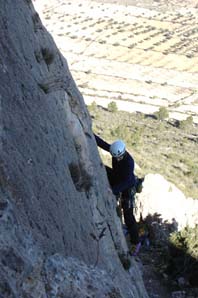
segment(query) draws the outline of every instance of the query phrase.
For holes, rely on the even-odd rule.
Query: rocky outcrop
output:
[[[130,271],[123,268],[123,256],[126,257],[127,249],[120,222],[117,216],[114,197],[106,193],[107,181],[104,168],[99,157],[91,126],[91,121],[83,100],[68,69],[66,62],[58,50],[52,38],[43,26],[30,0],[2,0],[0,4],[0,75],[1,79],[0,90],[0,147],[1,151],[0,162],[0,297],[26,297],[30,298],[49,297],[113,297],[147,297],[140,273],[135,263],[132,259]]]
[[[145,219],[149,217],[153,217],[153,221],[156,220],[169,225],[173,225],[174,230],[180,230],[187,226],[191,227],[195,227],[198,223],[198,201],[191,198],[186,198],[182,192],[173,184],[169,182],[159,174],[149,174],[145,176],[143,184],[143,188],[141,193],[137,195],[136,202],[136,215],[138,219]]]

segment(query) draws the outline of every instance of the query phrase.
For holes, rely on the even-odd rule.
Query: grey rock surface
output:
[[[1,0],[0,6],[0,153],[0,297],[21,297],[25,298],[66,297],[147,297],[140,272],[134,260],[131,260],[131,271],[126,271],[123,267],[120,256],[127,254],[127,247],[116,212],[116,203],[113,196],[107,193],[107,178],[97,150],[91,127],[91,121],[83,100],[68,69],[67,63],[58,50],[52,38],[43,26],[30,0]],[[71,285],[70,283],[72,270],[77,273]],[[77,284],[79,280],[82,289],[79,295]],[[88,291],[88,285],[90,280],[90,291]]]

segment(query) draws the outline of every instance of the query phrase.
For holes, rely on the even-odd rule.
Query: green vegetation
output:
[[[171,235],[170,239],[170,243],[169,253],[167,271],[170,277],[175,278],[182,275],[187,277],[191,285],[192,286],[197,287],[198,261],[198,226],[194,227],[196,228],[191,228],[187,227],[179,232],[175,232]]]
[[[158,120],[163,120],[169,117],[169,114],[167,108],[163,107],[161,107],[160,106],[159,111],[155,112],[154,114]]]
[[[193,258],[198,260],[198,226],[197,226],[194,228],[195,229],[186,227],[186,228],[179,232],[176,232],[171,235],[170,239],[174,246],[183,251],[185,247],[185,252],[189,252],[187,253],[193,257]],[[185,264],[185,260],[183,260],[184,265]]]
[[[92,114],[92,112],[95,113],[97,112],[97,105],[95,101],[93,101],[89,107],[89,110]]]
[[[137,175],[143,176],[149,173],[158,173],[164,176],[169,181],[173,183],[188,197],[198,199],[198,157],[197,153],[198,143],[198,136],[197,127],[194,125],[186,126],[185,130],[175,122],[156,119],[150,116],[146,116],[140,113],[135,113],[133,114],[121,111],[110,112],[108,106],[108,110],[98,106],[94,103],[88,108],[93,119],[93,131],[98,134],[104,139],[109,142],[113,142],[115,139],[120,138],[126,142],[129,152],[131,152],[140,169],[136,170]],[[107,157],[101,157],[105,159],[105,162],[108,162]]]
[[[108,111],[113,113],[117,112],[118,109],[116,103],[112,101],[112,103],[111,101],[108,105]]]
[[[193,117],[191,116],[187,117],[186,119],[179,122],[179,128],[186,130],[187,129],[191,127],[192,127],[193,123]]]

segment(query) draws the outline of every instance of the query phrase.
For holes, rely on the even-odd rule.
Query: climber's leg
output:
[[[132,193],[131,189],[128,190],[123,192],[122,195],[122,205],[124,217],[125,223],[127,227],[131,238],[131,242],[136,245],[139,241],[138,229],[137,225],[136,220],[133,213],[133,206],[134,196]]]

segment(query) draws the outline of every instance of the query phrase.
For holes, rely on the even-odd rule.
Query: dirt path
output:
[[[159,274],[155,264],[157,260],[154,251],[153,252],[149,251],[142,251],[144,252],[140,252],[139,259],[141,263],[144,283],[150,298],[170,298],[172,297],[172,293],[170,289],[170,286],[163,276]]]

